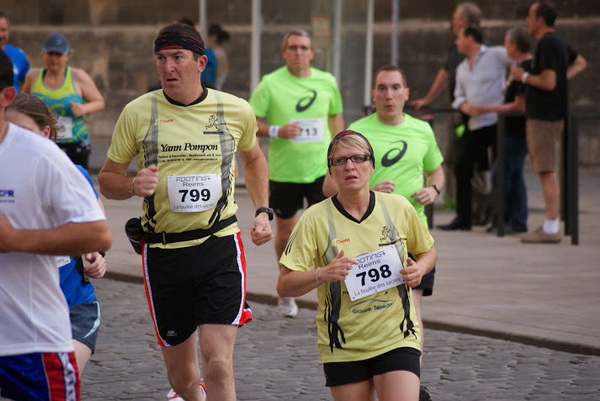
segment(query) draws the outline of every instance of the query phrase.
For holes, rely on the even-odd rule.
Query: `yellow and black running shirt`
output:
[[[216,221],[225,219],[235,214],[237,207],[234,201],[234,163],[236,150],[248,151],[255,145],[257,126],[253,110],[245,100],[220,91],[206,89],[198,102],[185,106],[166,98],[162,90],[154,91],[141,96],[126,105],[116,124],[107,156],[111,160],[118,163],[127,163],[136,157],[138,170],[153,164],[158,166],[159,182],[154,195],[144,199],[142,222],[145,231],[174,233],[211,227]],[[156,246],[167,248],[185,247],[203,242],[204,239]],[[216,233],[220,236],[229,235],[238,231],[237,225],[233,224]]]
[[[294,230],[280,260],[281,264],[294,271],[309,271],[316,267],[326,267],[343,249],[346,256],[352,258],[385,249],[391,249],[397,251],[401,267],[406,265],[407,252],[417,255],[427,251],[433,246],[434,241],[413,207],[403,196],[372,192],[369,209],[360,222],[345,212],[335,198],[330,198],[309,208],[304,212]],[[322,363],[356,361],[371,358],[400,347],[409,347],[420,349],[420,329],[412,300],[412,294],[409,287],[403,284],[351,301],[345,281],[322,284],[317,288],[319,308],[316,320],[318,331],[318,346]],[[377,274],[366,276],[369,285],[375,284],[372,280]]]

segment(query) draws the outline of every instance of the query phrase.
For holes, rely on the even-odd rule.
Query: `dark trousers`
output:
[[[475,170],[484,171],[490,169],[490,162],[488,152],[495,142],[496,130],[496,125],[479,128],[473,131],[466,129],[463,136],[458,140],[457,159],[455,167],[456,185],[456,211],[459,224],[464,227],[471,227],[472,223],[472,188],[471,181]]]
[[[528,206],[526,184],[523,170],[527,153],[527,147],[526,140],[524,135],[508,135],[504,137],[504,146],[505,162],[504,171],[505,176],[504,185],[505,202],[504,205],[506,222],[512,230],[518,232],[527,232]],[[496,183],[496,164],[494,164],[493,173],[493,182]]]

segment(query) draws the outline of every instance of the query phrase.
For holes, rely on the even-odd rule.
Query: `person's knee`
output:
[[[226,381],[233,376],[233,367],[232,358],[228,358],[226,355],[216,355],[213,357],[209,357],[204,359],[203,364],[204,374],[206,381]]]

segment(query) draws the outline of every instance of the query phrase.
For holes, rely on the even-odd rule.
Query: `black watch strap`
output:
[[[438,196],[439,194],[440,196],[441,192],[439,188],[436,184],[433,184],[432,186],[437,193]]]
[[[274,214],[274,212],[272,208],[266,207],[260,207],[256,210],[255,215],[255,217],[259,215],[261,213],[267,213],[270,221],[273,220]]]

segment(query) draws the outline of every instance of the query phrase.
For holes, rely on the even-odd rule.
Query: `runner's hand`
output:
[[[301,132],[301,128],[300,123],[296,121],[285,125],[280,127],[278,133],[278,137],[280,138],[284,138],[293,139],[299,136]]]
[[[79,117],[83,115],[84,115],[84,108],[82,103],[78,103],[70,101],[69,101],[71,108],[71,112],[74,117]]]
[[[101,278],[105,275],[107,268],[106,260],[100,253],[96,252],[92,252],[84,255],[85,260],[90,263],[89,265],[84,267],[84,271],[87,276],[96,279]]]
[[[253,243],[258,246],[262,245],[268,242],[272,239],[272,233],[267,214],[265,213],[261,213],[255,217],[253,229],[252,227],[251,231],[251,235]]]
[[[345,279],[349,274],[353,264],[358,264],[357,260],[353,258],[344,257],[344,250],[341,250],[337,256],[326,266],[320,269],[318,274],[320,282],[332,282],[341,281]]]
[[[138,171],[134,184],[135,189],[134,192],[136,195],[144,197],[153,195],[157,186],[158,182],[158,167],[155,165],[151,165]]]
[[[374,185],[371,189],[374,191],[382,192],[387,193],[392,193],[395,188],[395,184],[394,182],[389,180],[385,180]]]
[[[435,189],[431,187],[427,187],[419,190],[412,194],[411,196],[414,200],[423,205],[428,205],[433,203],[438,195]]]
[[[408,257],[406,265],[400,272],[405,282],[408,286],[412,288],[417,286],[421,283],[422,275],[421,271],[417,263],[412,258]]]

